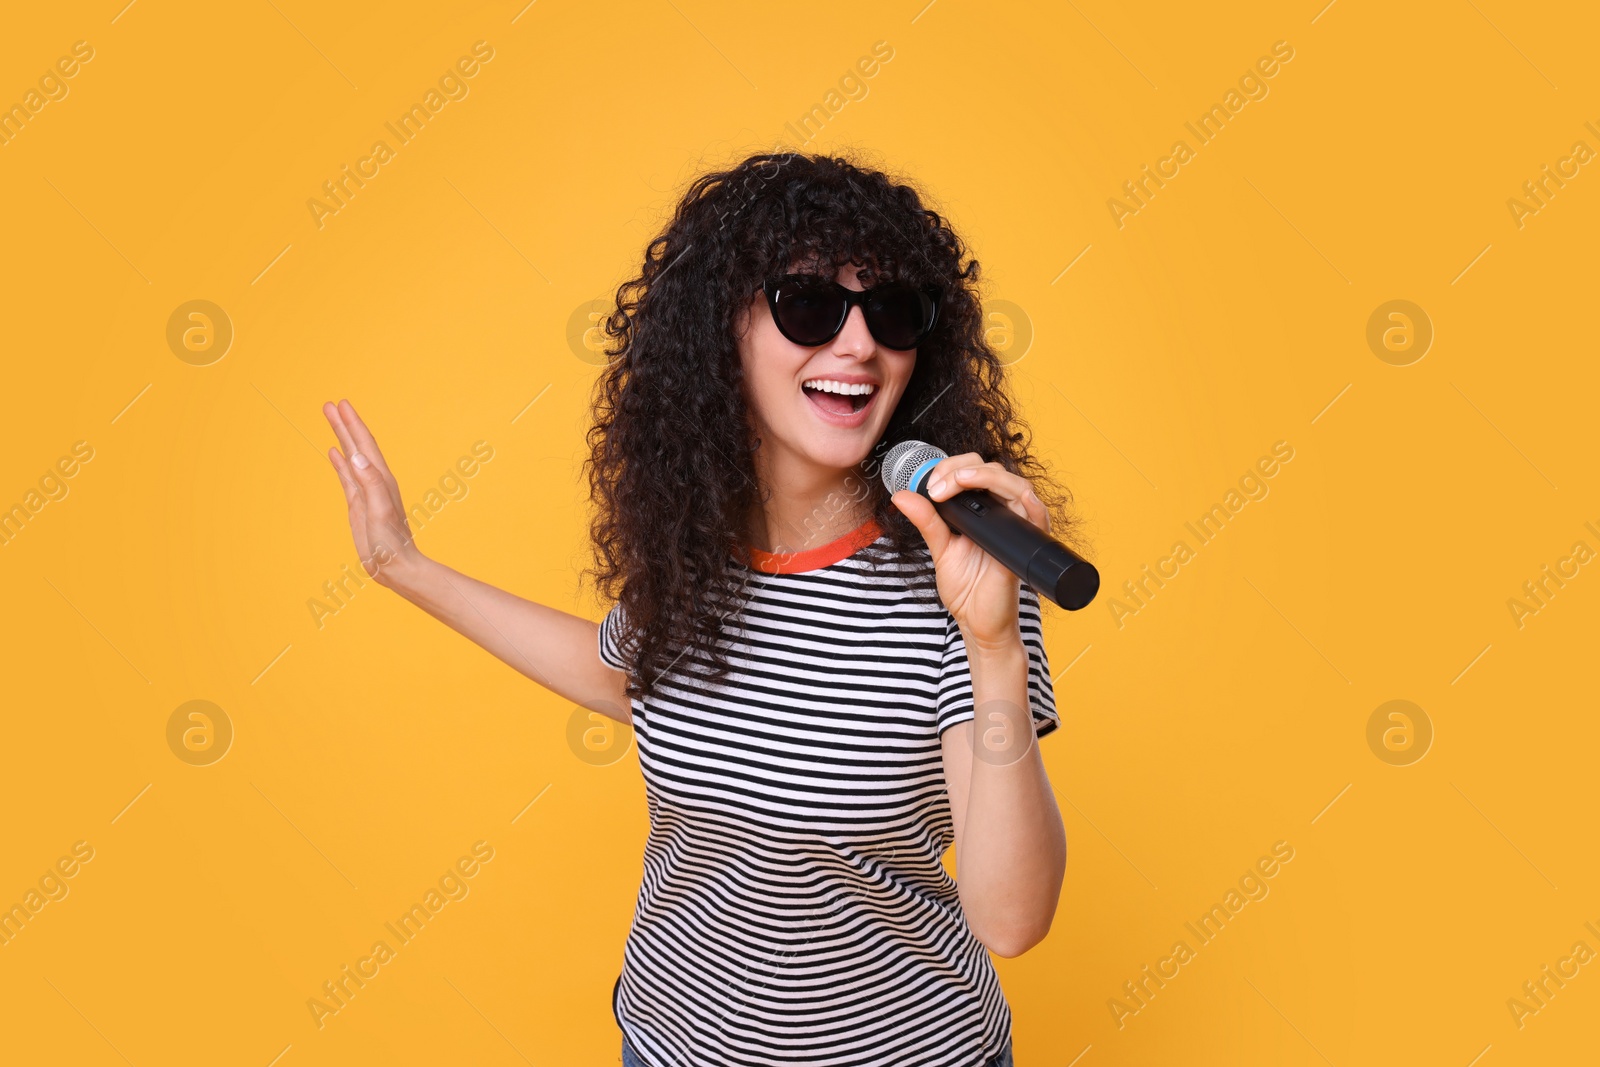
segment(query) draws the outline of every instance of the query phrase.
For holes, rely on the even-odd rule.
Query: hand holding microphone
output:
[[[1087,606],[1099,590],[1098,570],[986,489],[976,486],[935,501],[929,492],[930,474],[948,455],[940,449],[920,441],[904,441],[890,448],[880,468],[884,484],[892,495],[904,489],[925,497],[951,530],[966,537],[1041,595],[1071,611]],[[956,470],[979,472],[967,477],[1002,490],[1003,494],[1016,497],[1025,510],[1036,510],[1047,525],[1048,515],[1020,477],[993,465],[971,464]],[[939,545],[940,555],[952,547],[948,542]]]

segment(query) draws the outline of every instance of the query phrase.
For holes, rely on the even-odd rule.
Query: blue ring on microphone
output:
[[[920,492],[920,485],[921,481],[931,469],[939,463],[944,456],[926,461],[914,469],[908,481],[908,488],[914,492]]]

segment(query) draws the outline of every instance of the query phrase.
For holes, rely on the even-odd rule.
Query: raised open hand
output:
[[[328,451],[329,458],[340,479],[346,497],[350,527],[363,567],[380,585],[388,586],[399,571],[423,559],[413,540],[399,488],[373,436],[347,399],[337,404],[325,403],[323,410],[341,445]]]

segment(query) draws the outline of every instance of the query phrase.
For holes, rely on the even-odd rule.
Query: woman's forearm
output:
[[[598,657],[598,623],[517,596],[430,559],[422,557],[387,576],[388,587],[526,676],[576,704],[626,722],[629,702],[624,692],[625,674],[606,666]]]
[[[1004,956],[1019,955],[1045,937],[1054,915],[1065,873],[1066,841],[1062,819],[1040,754],[1029,705],[1028,656],[1020,640],[990,649],[967,646],[975,713],[972,738],[973,758],[967,796],[963,840],[957,854],[957,876],[963,907],[970,924],[989,948]]]

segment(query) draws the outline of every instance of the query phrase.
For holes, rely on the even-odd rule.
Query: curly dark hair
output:
[[[1069,539],[1075,522],[1065,511],[1071,494],[1055,484],[1029,450],[1030,435],[1006,391],[1003,364],[987,344],[978,286],[979,269],[945,219],[927,207],[911,184],[836,156],[758,152],[728,170],[705,174],[692,182],[663,231],[648,244],[640,275],[617,289],[616,307],[602,324],[610,362],[596,381],[586,470],[597,511],[590,527],[597,565],[585,571],[605,597],[621,604],[620,652],[629,666],[628,694],[650,696],[660,675],[680,659],[713,682],[726,674],[725,623],[741,583],[728,566],[730,556],[748,564],[744,533],[748,518],[764,498],[752,454],[758,444],[745,405],[735,324],[764,280],[798,262],[854,266],[863,287],[891,279],[938,287],[943,295],[936,329],[918,350],[911,379],[881,439],[863,466],[863,498],[890,543],[867,558],[910,563],[907,587],[934,591],[931,561],[921,534],[892,504],[874,465],[891,443],[912,437],[933,442],[951,455],[973,452],[1027,478],[1051,514],[1053,536]]]

